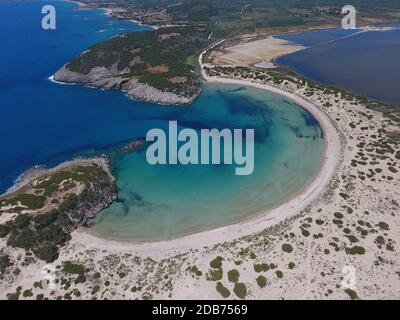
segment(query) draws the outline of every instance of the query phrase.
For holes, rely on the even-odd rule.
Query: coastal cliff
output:
[[[190,96],[179,95],[173,92],[163,91],[144,83],[139,82],[139,80],[135,78],[124,77],[119,75],[118,71],[102,67],[96,67],[90,70],[89,74],[83,74],[76,72],[70,70],[67,65],[65,65],[54,74],[53,79],[60,82],[83,84],[89,86],[107,89],[118,89],[125,93],[130,97],[134,99],[154,103],[170,105],[182,105],[191,103],[196,99],[201,90],[200,88]]]
[[[189,104],[195,100],[202,90],[202,83],[196,69],[196,56],[202,48],[206,47],[212,39],[208,37],[208,30],[198,27],[173,27],[144,32],[125,33],[94,45],[65,65],[54,74],[53,79],[60,82],[84,84],[84,85],[106,89],[117,89],[122,91],[132,98],[155,103],[177,105]]]

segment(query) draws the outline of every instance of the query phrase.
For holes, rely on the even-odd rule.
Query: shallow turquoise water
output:
[[[322,132],[315,120],[310,114],[293,103],[271,93],[251,88],[228,85],[210,85],[192,106],[177,110],[172,119],[177,120],[179,126],[195,128],[255,128],[255,169],[251,176],[235,176],[233,165],[163,165],[150,166],[146,161],[144,152],[114,158],[115,170],[118,175],[119,200],[97,216],[92,225],[93,231],[104,236],[120,239],[150,240],[163,239],[224,225],[256,214],[281,202],[294,194],[307,184],[319,168],[324,145]],[[166,121],[159,123],[160,127],[165,128]]]

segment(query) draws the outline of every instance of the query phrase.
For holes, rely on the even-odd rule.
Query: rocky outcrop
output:
[[[86,74],[75,72],[68,69],[67,65],[65,65],[54,74],[54,80],[63,82],[72,83],[93,84],[112,78],[118,74],[117,69],[115,64],[109,68],[103,67],[96,67],[90,70],[90,72]]]
[[[143,139],[136,139],[130,142],[130,143],[123,147],[122,151],[125,153],[127,153],[135,151],[139,149],[144,145],[146,141]]]
[[[61,82],[81,84],[106,89],[119,89],[135,100],[139,100],[149,102],[168,105],[182,105],[191,103],[196,99],[201,90],[189,97],[166,91],[163,91],[148,85],[140,82],[136,79],[122,76],[124,72],[118,72],[116,65],[112,65],[110,68],[102,67],[96,67],[91,69],[89,73],[85,74],[69,70],[67,65],[65,65],[54,74],[54,80]]]
[[[94,218],[97,213],[108,207],[111,203],[115,201],[117,197],[117,193],[113,178],[104,172],[98,179],[80,193],[75,207],[65,213],[70,217],[71,223],[68,227],[70,232],[79,227],[80,226],[87,226],[90,219]]]
[[[159,90],[146,84],[141,83],[135,79],[131,79],[122,85],[122,90],[127,93],[127,95],[135,99],[151,102],[162,104],[174,104],[172,105],[188,104],[192,102],[197,96],[188,97],[180,96],[174,93]]]

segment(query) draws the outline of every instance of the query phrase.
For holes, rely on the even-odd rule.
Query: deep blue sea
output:
[[[308,78],[323,83],[343,88],[355,93],[367,96],[371,98],[381,100],[394,105],[400,105],[400,23],[387,25],[396,29],[388,31],[375,31],[356,33],[361,30],[344,30],[340,29],[319,31],[279,36],[281,38],[307,46],[309,48],[278,58],[278,63],[285,65]]]
[[[54,84],[47,79],[62,65],[94,43],[125,31],[148,30],[146,28],[129,23],[111,19],[106,16],[103,10],[92,10],[78,11],[76,4],[58,1],[0,3],[0,41],[2,48],[0,55],[0,148],[1,152],[0,163],[0,191],[5,191],[22,171],[38,164],[55,164],[70,157],[72,152],[91,147],[100,147],[133,137],[132,126],[122,124],[127,122],[127,118],[133,123],[137,123],[135,108],[142,105],[138,103],[133,105],[120,93],[107,93],[78,86],[67,86]],[[57,11],[57,30],[45,30],[41,29],[42,5],[53,3]],[[117,103],[120,108],[114,108]]]
[[[0,193],[10,187],[21,173],[35,165],[52,166],[80,155],[89,156],[105,153],[110,157],[119,188],[118,201],[97,216],[92,225],[94,231],[105,236],[128,239],[160,239],[219,226],[260,213],[292,196],[307,184],[319,168],[324,145],[322,131],[313,116],[294,103],[282,97],[265,91],[231,85],[207,85],[201,95],[192,105],[184,107],[164,106],[134,101],[117,91],[105,91],[77,85],[60,85],[47,79],[66,62],[96,42],[126,31],[147,31],[148,28],[106,17],[103,10],[77,10],[77,5],[66,2],[36,1],[32,2],[0,2],[0,42],[2,46],[0,58]],[[252,176],[235,176],[234,167],[222,165],[182,166],[150,166],[146,161],[144,152],[123,153],[121,148],[134,138],[144,137],[150,128],[167,128],[169,120],[177,120],[180,128],[255,129],[255,168]],[[48,31],[41,28],[41,6],[51,3],[56,6],[57,12],[57,30]]]

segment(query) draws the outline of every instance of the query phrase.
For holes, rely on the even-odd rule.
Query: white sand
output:
[[[305,48],[304,46],[298,45],[285,40],[269,36],[268,38],[243,43],[226,48],[221,52],[214,52],[213,60],[215,64],[239,66],[242,65],[252,65],[264,61],[271,61],[281,56],[301,50]]]

